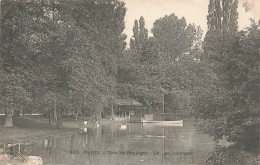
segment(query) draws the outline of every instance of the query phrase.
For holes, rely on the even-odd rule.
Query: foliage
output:
[[[165,112],[174,112],[179,113],[184,116],[184,115],[191,116],[191,101],[190,94],[188,92],[180,90],[173,90],[165,96]]]
[[[245,31],[237,32],[237,14],[236,10],[237,6],[237,1],[230,1],[228,6],[221,12],[217,10],[219,3],[210,2],[209,9],[208,23],[209,29],[205,41],[205,54],[212,65],[213,69],[217,76],[217,80],[214,84],[214,88],[207,94],[201,94],[198,98],[199,103],[197,108],[196,115],[200,119],[200,123],[203,129],[217,140],[224,137],[235,145],[241,146],[243,150],[256,151],[259,140],[259,111],[258,109],[259,105],[258,101],[259,97],[257,92],[259,87],[259,81],[257,76],[257,67],[259,64],[258,58],[259,54],[259,36],[260,32],[259,25],[253,21],[251,26]],[[230,18],[227,23],[223,17],[223,12],[225,17]],[[211,14],[212,10],[217,13],[222,12],[222,14]],[[216,20],[221,20],[225,22],[221,23]],[[221,16],[218,18],[214,18],[217,16]],[[215,19],[215,21],[209,21]]]
[[[133,36],[130,40],[130,49],[131,51],[137,53],[135,54],[140,54],[141,52],[141,50],[144,44],[148,39],[148,31],[145,27],[145,21],[143,16],[141,16],[139,20],[139,25],[137,20],[135,20],[133,30]]]
[[[147,61],[142,63],[131,57],[137,57],[129,51],[122,58],[119,65],[117,78],[118,82],[118,93],[119,97],[130,97],[135,98],[142,103],[148,107],[156,109],[161,106],[163,93],[162,94],[163,89],[161,83],[161,76],[163,76],[163,72],[161,72],[160,67],[162,63],[159,65],[155,65],[155,63],[159,63],[159,61],[153,61],[151,58],[149,62]]]
[[[155,20],[152,30],[152,32],[154,36],[158,41],[160,46],[160,51],[165,53],[167,60],[171,62],[174,61],[180,56],[186,53],[191,53],[192,48],[194,48],[198,46],[198,42],[200,39],[202,32],[200,28],[190,24],[187,25],[186,21],[184,17],[180,19],[174,14],[172,14],[159,19]]]
[[[160,114],[163,106],[163,97],[168,98],[165,96],[171,93],[179,99],[174,104],[166,103],[169,114],[170,113],[177,109],[180,111],[187,111],[184,113],[192,114],[192,102],[196,100],[195,97],[199,90],[204,88],[206,84],[201,82],[201,78],[209,79],[207,76],[212,72],[206,73],[208,66],[204,63],[200,62],[201,50],[201,38],[202,32],[200,28],[190,24],[186,26],[186,22],[184,18],[180,20],[173,14],[172,15],[161,18],[155,21],[153,30],[154,36],[148,38],[147,29],[144,28],[145,22],[142,16],[139,21],[135,20],[133,28],[133,36],[130,42],[130,49],[126,51],[124,55],[118,59],[119,65],[117,78],[118,84],[118,91],[119,97],[133,97],[147,106],[152,110],[160,110]],[[182,44],[183,48],[182,50],[178,48],[178,42],[187,42],[186,46]],[[182,51],[177,53],[172,49],[180,50]],[[177,37],[172,34],[179,34],[183,33]],[[168,103],[173,100],[166,99]]]
[[[217,146],[213,149],[215,150],[209,154],[206,160],[206,164],[209,165],[216,165],[214,164],[223,165],[256,165],[260,163],[259,160],[259,158],[257,158],[257,155],[253,155],[248,152],[243,151],[239,151],[238,148],[232,147],[225,147]]]
[[[30,106],[24,106],[24,108],[30,107],[35,111],[43,113],[49,113],[54,118],[61,118],[61,111],[75,108],[75,112],[89,110],[93,114],[99,114],[107,104],[109,97],[115,97],[115,89],[116,83],[115,76],[117,72],[116,60],[123,50],[125,46],[124,41],[126,37],[122,34],[124,27],[124,18],[126,9],[123,2],[115,1],[57,1],[53,2],[45,1],[11,1],[5,0],[1,2],[1,21],[5,24],[1,24],[2,34],[2,48],[1,57],[3,61],[4,84],[3,96],[6,98],[5,103],[9,106],[13,99],[18,110],[18,105],[23,104],[30,104]],[[58,121],[58,125],[62,124]]]

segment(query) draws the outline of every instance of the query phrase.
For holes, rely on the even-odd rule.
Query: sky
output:
[[[132,29],[134,24],[134,20],[139,19],[142,15],[145,19],[146,27],[149,32],[149,36],[153,36],[150,32],[152,27],[155,20],[166,15],[169,15],[173,13],[178,16],[178,18],[184,17],[188,23],[193,23],[198,26],[201,26],[204,36],[207,30],[207,16],[209,0],[121,0],[126,3],[127,13],[126,11],[125,21],[126,27],[124,32],[128,37],[126,41],[128,43],[133,34]],[[250,24],[249,18],[251,17],[260,20],[260,0],[239,0],[239,4],[238,11],[239,17],[238,21],[239,25],[239,29],[242,29],[246,27]],[[245,12],[245,7],[244,9],[243,5],[246,1],[251,9],[247,12]]]

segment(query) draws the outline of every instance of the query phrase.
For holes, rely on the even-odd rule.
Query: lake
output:
[[[197,129],[193,126],[193,120],[184,120],[184,127],[168,126],[160,126],[153,124],[129,123],[124,123],[128,127],[124,130],[120,130],[120,122],[106,125],[100,125],[99,128],[88,128],[87,134],[83,134],[80,130],[75,133],[51,136],[39,143],[24,145],[20,148],[21,155],[26,156],[41,156],[43,160],[44,164],[56,164],[79,165],[83,164],[112,165],[126,165],[130,164],[151,165],[158,165],[163,164],[168,165],[176,164],[180,165],[199,164],[197,165],[204,164],[207,154],[213,150],[214,144],[213,139]]]

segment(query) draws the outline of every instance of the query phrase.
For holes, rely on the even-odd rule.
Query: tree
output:
[[[208,8],[208,14],[207,18],[208,24],[208,30],[206,34],[204,45],[204,50],[206,51],[219,52],[218,56],[213,55],[211,56],[212,60],[218,61],[221,60],[225,60],[222,56],[223,52],[229,50],[227,49],[232,49],[232,45],[236,40],[236,36],[238,28],[238,14],[237,10],[238,6],[238,1],[236,0],[210,0],[210,2]]]
[[[137,99],[152,110],[158,110],[159,113],[162,113],[163,103],[163,97],[167,101],[171,102],[172,100],[166,99],[170,94],[178,96],[180,102],[178,110],[183,111],[185,108],[191,115],[191,100],[194,100],[199,88],[203,86],[200,82],[200,78],[205,77],[198,77],[199,71],[202,71],[201,76],[205,73],[205,63],[199,62],[201,53],[201,40],[202,32],[200,28],[190,24],[186,26],[186,22],[184,18],[180,20],[173,14],[172,15],[161,18],[155,21],[153,30],[154,36],[148,38],[148,32],[144,27],[144,18],[140,17],[139,25],[137,19],[134,23],[133,32],[134,34],[130,43],[130,49],[126,51],[124,56],[121,57],[119,67],[117,81],[118,79],[118,94],[122,97],[132,97]],[[176,109],[177,104],[174,105],[166,103],[168,112],[171,113]],[[177,47],[179,42],[187,43],[181,48]],[[180,50],[180,54],[176,53],[173,49]],[[173,34],[179,35],[177,39]]]
[[[161,58],[162,57],[158,51],[158,44],[156,47],[156,41],[153,40],[153,38],[149,38],[144,44],[140,52],[140,57],[137,57],[135,53],[129,50],[125,52],[124,56],[123,56],[118,60],[119,64],[117,79],[118,83],[118,95],[121,97],[131,97],[136,99],[141,102],[148,107],[155,109],[161,107],[162,101],[162,93],[163,89],[161,83],[164,72],[162,71],[163,67],[163,62]]]
[[[135,20],[133,28],[133,36],[130,40],[130,48],[132,51],[136,51],[137,54],[137,52],[139,41],[139,31],[138,22],[139,21]]]
[[[135,20],[133,30],[134,35],[133,36],[130,40],[130,50],[136,53],[137,57],[141,52],[141,50],[145,43],[148,39],[148,31],[145,27],[145,21],[143,16],[141,16],[139,20],[139,25],[137,20]]]
[[[145,21],[143,16],[141,16],[139,20],[139,41],[141,46],[146,40],[147,42],[148,36],[148,31],[145,27]]]
[[[200,35],[202,32],[200,28],[196,28],[196,27],[197,26],[189,24],[188,26],[184,17],[180,19],[174,14],[158,19],[155,21],[152,30],[152,32],[154,36],[158,41],[160,46],[160,51],[165,53],[167,61],[173,62],[174,61],[180,56],[191,51],[191,49],[196,41],[200,40],[200,38],[196,37],[196,35]],[[197,38],[199,40],[194,40]]]
[[[81,33],[75,34],[75,44],[71,47],[73,51],[69,60],[69,64],[72,72],[72,78],[69,85],[72,87],[72,92],[84,101],[80,105],[84,105],[94,117],[95,116],[99,118],[104,107],[108,105],[109,100],[116,97],[116,82],[115,77],[117,73],[117,59],[122,53],[125,47],[125,41],[126,37],[123,33],[124,27],[124,18],[126,10],[123,2],[115,1],[106,1],[96,1],[90,2],[86,1],[82,2],[70,2],[67,7],[71,10],[70,14],[75,22],[75,27]],[[84,79],[81,79],[83,75]]]
[[[245,32],[237,32],[237,0],[229,1],[215,1],[211,0],[209,5],[208,26],[208,31],[205,40],[205,45],[204,49],[209,61],[213,67],[213,69],[217,76],[217,80],[214,84],[214,87],[208,95],[199,95],[198,100],[199,104],[197,108],[197,116],[202,120],[201,125],[203,129],[217,140],[225,138],[241,149],[252,151],[256,151],[256,145],[259,141],[257,125],[259,119],[255,116],[259,116],[259,111],[257,110],[258,104],[256,101],[259,95],[252,91],[258,91],[258,78],[254,76],[257,63],[258,63],[256,59],[259,54],[259,25],[253,22],[250,28]]]
[[[190,93],[186,92],[188,91],[178,90],[173,90],[171,91],[165,95],[165,112],[174,113],[174,114],[176,118],[180,116],[180,115],[185,116],[191,116],[191,100]]]
[[[23,8],[26,6],[30,6],[26,3],[20,3],[8,1],[1,1],[1,22],[5,22],[1,26],[2,32],[1,41],[1,55],[3,62],[3,70],[4,78],[2,94],[5,106],[6,116],[11,116],[11,112],[12,114],[15,109],[19,109],[25,105],[24,103],[30,96],[28,89],[32,81],[35,77],[31,75],[30,65],[34,62],[27,59],[34,55],[29,51],[31,50],[25,49],[27,45],[26,41],[23,40],[29,35],[27,27],[31,25],[23,18],[27,18]],[[10,124],[5,124],[11,126],[11,122]]]
[[[58,127],[62,124],[61,116],[62,110],[71,108],[75,106],[77,111],[89,108],[95,117],[96,113],[100,114],[110,97],[115,97],[115,76],[117,73],[117,67],[116,62],[117,58],[122,52],[125,46],[124,40],[127,37],[122,33],[124,29],[124,18],[126,9],[123,2],[115,1],[67,1],[63,2],[59,1],[7,1],[3,0],[1,8],[1,21],[6,23],[0,26],[3,32],[1,40],[1,56],[3,63],[3,72],[5,77],[2,90],[6,105],[14,105],[19,109],[24,103],[31,102],[23,108],[31,107],[34,111],[50,114],[48,116],[53,118]],[[71,100],[63,97],[70,94],[76,100]],[[7,113],[11,113],[10,107]],[[14,104],[12,100],[17,100]]]

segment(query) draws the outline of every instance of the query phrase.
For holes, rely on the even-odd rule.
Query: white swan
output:
[[[120,124],[120,130],[126,130],[127,128],[128,127],[124,124]]]
[[[86,126],[88,123],[88,121],[85,121],[82,123]]]
[[[43,143],[44,143],[44,147],[47,148],[48,146],[48,140],[45,139]]]
[[[83,133],[87,133],[87,129],[88,131],[87,127],[84,127],[83,129]]]

